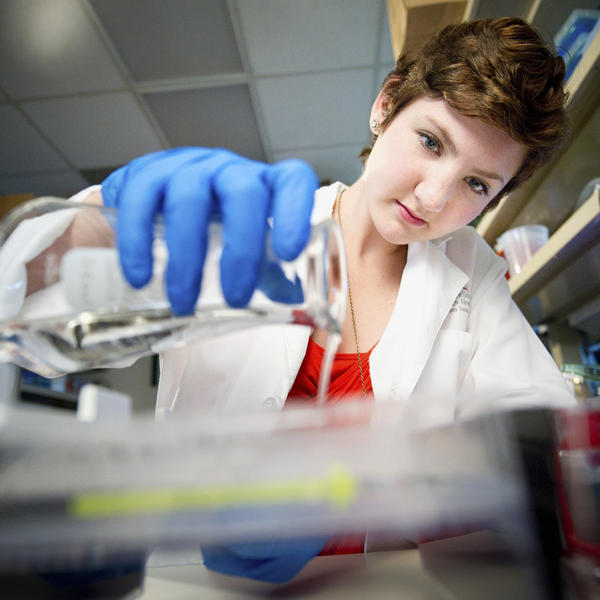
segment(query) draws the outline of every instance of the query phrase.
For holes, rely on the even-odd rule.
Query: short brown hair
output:
[[[497,19],[483,19],[447,26],[415,53],[400,55],[393,70],[385,78],[381,88],[386,96],[382,131],[403,107],[420,97],[444,98],[452,108],[463,115],[476,118],[507,133],[527,150],[526,157],[520,169],[488,206],[493,206],[505,195],[531,176],[537,168],[548,161],[563,145],[568,135],[568,127],[565,109],[566,93],[564,88],[565,62],[547,46],[537,31],[525,21],[517,17],[504,17]],[[371,145],[361,151],[361,157],[365,163],[377,136],[372,136]]]

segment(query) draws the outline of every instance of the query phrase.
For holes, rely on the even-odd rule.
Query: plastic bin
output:
[[[527,225],[508,230],[501,235],[497,240],[498,244],[502,247],[509,271],[511,277],[519,273],[524,266],[541,247],[547,242],[549,233],[547,227],[542,225]]]
[[[563,57],[566,65],[566,73],[565,78],[568,79],[581,59],[591,41],[600,30],[600,11],[596,10],[585,10],[577,9],[572,12],[567,20],[554,37],[554,44],[559,55]]]

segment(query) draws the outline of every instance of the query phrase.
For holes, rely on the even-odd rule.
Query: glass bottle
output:
[[[130,287],[121,274],[115,234],[118,211],[112,208],[47,197],[30,201],[10,212],[0,223],[0,359],[12,362],[46,377],[99,367],[112,366],[195,340],[253,326],[268,324],[295,324],[312,326],[335,333],[340,331],[345,312],[347,288],[343,243],[337,223],[330,219],[313,226],[308,244],[296,260],[285,262],[273,255],[267,234],[259,283],[248,305],[243,308],[231,308],[225,301],[220,287],[219,263],[222,247],[221,224],[209,224],[208,244],[200,294],[192,316],[176,316],[170,309],[163,282],[168,255],[160,219],[154,224],[153,275],[149,284],[139,290]]]

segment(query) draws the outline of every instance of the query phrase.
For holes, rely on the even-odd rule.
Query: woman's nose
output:
[[[452,194],[455,186],[449,177],[445,177],[442,172],[431,173],[426,176],[421,178],[415,189],[415,194],[418,200],[425,210],[429,212],[440,212],[445,206]]]

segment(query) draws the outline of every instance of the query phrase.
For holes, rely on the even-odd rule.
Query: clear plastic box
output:
[[[493,419],[421,431],[410,430],[400,405],[361,402],[317,409],[312,407],[286,410],[276,414],[255,413],[228,415],[211,413],[159,422],[139,418],[128,423],[80,423],[70,416],[32,409],[6,410],[0,420],[0,572],[24,566],[52,568],[85,565],[117,550],[122,552],[168,545],[190,545],[388,530],[408,539],[481,526],[508,527],[520,547],[528,528],[519,468],[505,442],[509,438],[503,421]]]

